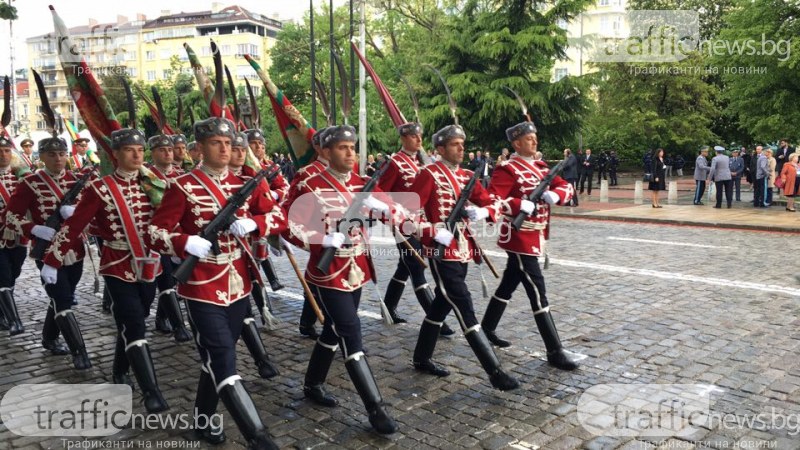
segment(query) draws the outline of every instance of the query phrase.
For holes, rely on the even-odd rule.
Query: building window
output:
[[[41,105],[37,105],[36,110],[37,114],[41,114],[43,111],[43,109]]]
[[[124,60],[127,61],[135,61],[137,56],[135,51],[125,50],[123,50],[124,54]]]
[[[68,110],[70,114],[74,113],[74,103],[69,103],[68,108]]]
[[[206,57],[208,57],[213,56],[211,51],[211,47],[209,46],[203,46],[201,49],[201,56]]]
[[[167,69],[166,69],[162,71],[162,79],[167,80],[170,78],[171,70]]]
[[[237,47],[237,56],[243,55],[249,52],[249,44],[238,44]]]
[[[137,76],[137,68],[129,67],[130,68],[126,68],[126,72],[129,77],[132,78],[136,78]]]
[[[559,81],[568,75],[568,69],[566,68],[559,68],[555,69],[555,80],[553,81]]]
[[[46,129],[47,127],[45,121],[37,121],[36,124],[36,128],[41,130],[42,129]]]
[[[599,6],[609,6],[610,2],[610,0],[599,0]]]
[[[22,106],[23,112],[23,116],[27,117],[28,115],[28,106],[27,104],[23,104]]]
[[[146,59],[149,61],[155,60],[155,51],[146,51]]]
[[[155,81],[156,79],[156,71],[154,70],[149,70],[151,71],[147,71],[147,80],[150,81]]]
[[[604,16],[600,17],[600,27],[601,33],[602,33],[606,34],[611,32],[611,27],[610,18],[607,16]]]
[[[230,56],[231,54],[231,46],[229,45],[222,45],[220,49],[221,54],[224,56]]]

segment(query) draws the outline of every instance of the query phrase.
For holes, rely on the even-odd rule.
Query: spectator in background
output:
[[[365,170],[365,176],[370,177],[376,172],[377,168],[377,163],[374,156],[370,153],[367,157],[367,162]]]
[[[798,179],[800,176],[800,165],[798,165],[798,158],[799,154],[795,152],[789,155],[787,160],[782,169],[780,177],[783,182],[783,192],[787,199],[786,211],[795,212],[794,205],[795,198],[800,192],[800,183]]]
[[[750,187],[751,191],[752,189],[753,180],[751,170],[751,155],[747,151],[745,146],[740,146],[740,156],[742,159],[744,166],[743,172],[746,182],[751,185]]]
[[[659,196],[659,191],[662,191],[666,189],[666,184],[665,180],[666,172],[666,166],[663,149],[661,148],[656,150],[651,162],[651,179],[648,188],[651,192],[653,208],[661,208]]]
[[[649,173],[652,174],[653,168],[652,164],[653,154],[653,150],[648,150],[643,157],[642,161],[645,173]]]
[[[765,198],[764,203],[765,207],[769,207],[771,205],[773,198],[773,193],[774,183],[776,176],[776,169],[777,163],[776,159],[773,155],[773,151],[771,148],[767,148],[764,152],[765,156],[767,160],[768,167],[767,176],[767,185],[765,193]]]
[[[504,160],[508,160],[510,153],[508,149],[507,148],[503,148],[501,151],[501,156],[505,157],[504,158]]]
[[[677,174],[677,176],[682,177],[683,175],[683,169],[685,165],[685,161],[681,154],[677,154],[673,159],[673,169]]]
[[[468,160],[466,164],[466,168],[472,171],[476,170],[478,162],[477,161],[474,152],[469,152],[468,156]]]
[[[578,172],[578,160],[568,147],[564,152],[565,165],[561,176],[572,185],[575,192],[577,192]],[[578,195],[572,195],[571,204],[577,207],[578,205]]]
[[[706,158],[708,153],[709,147],[707,146],[702,146],[696,161],[694,173],[694,179],[696,182],[696,189],[693,204],[696,205],[703,205],[702,200],[706,185],[706,181],[708,177],[709,169],[708,162]]]
[[[768,160],[764,153],[762,146],[756,146],[756,155],[753,155],[751,169],[754,179],[754,207],[765,207],[765,195],[767,186],[769,165]]]
[[[664,161],[665,161],[666,167],[666,177],[672,177],[673,162],[673,158],[671,154],[667,154]]]
[[[581,169],[580,182],[580,195],[584,192],[585,183],[588,178],[588,195],[591,195],[592,187],[593,175],[593,171],[595,163],[595,159],[592,155],[591,149],[587,148],[585,151],[585,155],[579,161]]]
[[[740,202],[741,200],[741,181],[742,175],[745,169],[745,164],[743,158],[740,157],[740,150],[734,150],[730,159],[729,168],[732,178],[733,188],[735,195],[735,201]]]
[[[610,186],[615,186],[618,184],[617,177],[617,170],[619,163],[619,161],[615,151],[611,149],[608,161],[608,166],[610,182]]]
[[[716,155],[712,158],[709,173],[709,178],[715,183],[716,191],[716,203],[714,208],[721,208],[723,189],[724,191],[728,209],[732,207],[732,175],[730,169],[730,160],[728,156],[724,154],[725,149],[721,146],[715,146],[714,148]]]
[[[788,155],[795,152],[794,148],[788,145],[788,139],[780,139],[779,147],[773,156],[776,160],[776,165],[775,169],[777,174],[781,173],[783,165],[788,159]]]
[[[607,179],[607,175],[608,157],[606,152],[602,151],[599,156],[596,163],[596,167],[598,171],[598,185],[602,184],[601,183],[601,177],[603,180]]]

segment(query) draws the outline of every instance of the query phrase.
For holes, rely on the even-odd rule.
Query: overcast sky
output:
[[[144,13],[149,20],[160,16],[164,10],[174,13],[206,10],[210,10],[213,2],[208,0],[140,0],[127,2],[90,0],[91,1],[59,0],[14,0],[13,5],[17,8],[19,19],[14,21],[13,28],[16,60],[15,68],[19,68],[27,63],[27,49],[25,43],[25,38],[49,33],[53,30],[51,15],[47,5],[53,5],[68,27],[87,25],[90,17],[101,23],[115,22],[118,14],[133,20],[137,13]],[[218,2],[224,7],[238,5],[251,11],[270,16],[276,13],[281,20],[300,19],[309,7],[309,1],[305,0],[290,1],[282,0],[231,0]],[[9,39],[9,26],[7,21],[0,21],[0,73],[9,73],[10,64]],[[319,8],[329,0],[314,0],[315,7]],[[334,0],[334,6],[342,5],[346,0]]]

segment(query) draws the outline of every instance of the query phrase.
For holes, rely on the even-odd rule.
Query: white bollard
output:
[[[606,203],[609,201],[608,194],[608,180],[601,180],[600,193],[600,202],[602,203]]]
[[[635,183],[634,202],[636,204],[642,204],[643,202],[643,181],[638,179]]]
[[[677,204],[678,200],[678,196],[677,181],[671,181],[669,182],[668,191],[668,196],[667,200],[668,204]]]

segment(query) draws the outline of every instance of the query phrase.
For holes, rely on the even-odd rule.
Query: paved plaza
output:
[[[271,380],[261,380],[243,344],[239,344],[239,370],[277,444],[284,448],[420,448],[553,449],[753,448],[800,449],[800,283],[797,279],[798,233],[732,229],[590,219],[574,214],[554,217],[550,245],[550,265],[545,274],[553,315],[566,349],[585,356],[580,369],[571,373],[550,368],[544,358],[544,348],[522,289],[517,291],[497,331],[515,345],[497,352],[505,367],[521,380],[522,388],[512,392],[494,391],[460,332],[454,339],[440,339],[434,358],[451,369],[451,377],[437,378],[415,372],[410,363],[422,313],[409,287],[398,309],[410,323],[390,327],[381,322],[375,287],[367,286],[363,292],[361,317],[366,351],[384,397],[401,430],[386,438],[371,431],[365,411],[340,360],[334,362],[329,377],[330,390],[342,404],[333,410],[313,405],[302,397],[302,379],[313,343],[296,333],[302,292],[285,257],[274,260],[286,289],[272,295],[274,308],[282,323],[261,335],[282,374]],[[14,338],[0,337],[0,395],[19,383],[102,383],[110,380],[115,335],[112,318],[100,311],[100,299],[94,296],[91,266],[87,261],[76,310],[94,367],[84,373],[73,370],[68,357],[47,356],[39,344],[46,303],[33,264],[28,260],[16,289],[17,301],[27,332]],[[598,384],[696,384],[707,392],[711,413],[743,418],[770,412],[789,421],[748,426],[689,426],[668,438],[596,435],[584,426],[578,410],[582,395]],[[175,344],[170,337],[148,332],[160,385],[174,414],[191,412],[199,370],[198,357],[192,343]],[[141,445],[181,447],[190,444],[188,431],[127,429],[112,437]],[[57,448],[84,443],[71,439],[15,436],[0,424],[0,449]],[[468,279],[479,318],[486,307],[479,271],[472,265]],[[375,258],[381,295],[397,261],[392,256]],[[228,441],[220,449],[242,448],[242,438],[226,412],[225,419]],[[761,225],[791,217],[797,227],[800,216],[784,214],[782,209],[765,211],[757,220]],[[481,240],[500,270],[507,261],[489,237]],[[483,270],[490,294],[499,281]],[[134,392],[134,412],[143,413],[139,391]],[[711,225],[725,226],[725,218]],[[659,214],[671,212],[666,204]],[[447,323],[457,326],[451,314]]]

